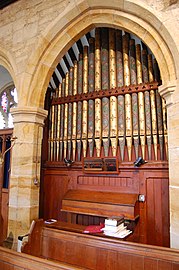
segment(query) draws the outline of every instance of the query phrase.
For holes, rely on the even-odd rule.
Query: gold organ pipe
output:
[[[118,132],[117,123],[117,97],[113,96],[111,96],[110,99],[110,135],[112,147],[112,152],[113,156],[116,156],[117,152],[117,130]]]
[[[57,145],[57,161],[59,161],[59,156],[60,156],[59,152],[60,144],[60,124],[61,110],[61,106],[59,103],[58,108],[58,116],[57,131],[57,142],[58,140]],[[60,99],[62,92],[62,85],[63,84],[59,83],[58,92],[58,96]]]
[[[54,150],[53,152],[54,148],[54,106],[52,106],[52,113],[51,117],[52,115],[51,120],[51,124],[52,122],[51,127],[51,151],[50,160],[53,161],[53,156]]]
[[[61,90],[62,88],[61,93],[61,97],[64,97],[65,95],[65,78],[63,78],[62,81],[62,86]]]
[[[144,96],[142,92],[139,92],[138,94],[139,112],[139,129],[141,145],[142,153],[143,158],[145,158],[145,134],[146,136],[145,127],[145,120],[144,103]],[[137,44],[136,47],[136,56],[137,74],[137,80],[138,84],[142,83],[142,72],[141,55],[141,48],[140,44]]]
[[[99,99],[95,99],[95,138],[101,138],[101,100]]]
[[[59,145],[60,135],[60,114],[61,110],[60,109],[60,105],[58,105],[58,114],[57,129],[57,162],[59,159],[59,149],[60,143]]]
[[[88,46],[84,46],[83,51],[83,93],[87,93],[88,91]]]
[[[73,152],[72,150],[73,156],[72,154],[73,158],[73,162],[75,160],[76,152],[76,140],[77,124],[77,103],[75,102],[73,102],[73,110],[72,125],[72,146]]]
[[[66,102],[64,112],[64,139],[63,137],[64,141],[64,157],[68,156],[67,155],[67,142],[68,128],[68,105]]]
[[[74,77],[73,79],[74,75],[74,70],[73,69],[75,68],[71,67],[70,66],[69,79],[69,84],[68,95],[73,95],[73,81]]]
[[[110,82],[110,89],[115,88],[116,86],[116,61],[115,44],[115,31],[114,29],[110,29],[109,32],[109,66]]]
[[[139,124],[140,130],[140,136],[142,151],[142,155],[144,159],[145,157],[145,120],[144,103],[144,97],[143,93],[139,92],[138,94],[139,106],[139,120],[140,126]]]
[[[116,69],[116,74],[117,72],[116,76],[117,80],[116,78],[117,87],[120,87],[124,85],[123,70],[123,62],[122,45],[122,30],[116,30],[116,66],[117,64]]]
[[[82,124],[82,130],[83,152],[83,156],[86,157],[87,145],[87,131],[88,113],[88,103],[87,101],[83,101],[83,107]],[[83,57],[83,93],[87,93],[88,91],[88,46],[84,46]]]
[[[65,81],[65,96],[66,98],[69,94],[68,92],[69,90],[69,74],[67,71]]]
[[[117,123],[117,97],[113,96],[111,96],[110,99],[110,135],[112,148],[112,152],[113,156],[116,156],[117,152],[117,130],[118,132]],[[109,32],[109,62],[110,80],[110,89],[116,87],[116,62],[115,43],[115,31],[114,29],[110,29]]]
[[[124,35],[123,38],[123,58],[124,74],[124,85],[128,86],[129,84],[130,86],[130,73],[129,58],[129,40],[127,35]]]
[[[51,138],[52,134],[51,136],[52,130],[53,129],[49,128],[48,137],[49,135],[48,140],[48,161],[51,161]],[[51,124],[52,118],[52,107],[51,105],[49,112],[49,121]]]
[[[101,58],[100,41],[100,30],[98,27],[95,31],[95,91],[101,90]]]
[[[151,90],[150,93],[151,106],[152,122],[152,132],[154,147],[154,152],[155,158],[157,161],[157,122],[156,109],[155,98],[155,94],[154,90]]]
[[[94,128],[95,110],[95,104],[94,100],[89,100],[88,105],[88,137],[89,153],[90,157],[92,157],[94,152]],[[95,40],[94,38],[90,38],[89,41],[89,70],[88,81],[89,87],[88,92],[94,92],[95,86],[95,46]]]
[[[98,27],[95,31],[95,91],[101,90],[101,49],[100,34],[100,30]],[[97,157],[100,157],[101,149],[101,100],[97,98],[96,100],[95,98],[95,135],[96,151]]]
[[[163,115],[162,106],[162,100],[160,94],[159,95],[158,90],[155,90],[156,98],[157,117],[158,136],[160,149],[160,157],[162,161],[164,157],[163,153],[164,151],[164,139],[163,128],[162,113]]]
[[[72,156],[74,162],[76,158],[76,144],[77,128],[77,103],[75,102],[73,102],[73,109],[72,126]],[[76,95],[77,93],[77,77],[78,71],[77,69],[78,67],[76,59],[74,62],[73,75],[73,95]]]
[[[132,142],[132,111],[131,102],[131,98],[130,94],[126,94],[125,97],[125,104],[126,120],[126,134],[127,146],[128,150],[129,162],[131,159]]]
[[[95,99],[95,138],[96,146],[97,156],[100,157],[101,143],[101,100],[99,99]]]
[[[78,65],[78,75],[77,80],[78,80],[77,84],[78,88],[77,90],[78,94],[81,94],[83,91],[83,56],[80,52],[79,56]]]
[[[126,123],[126,137],[128,153],[129,161],[131,160],[132,148],[132,113],[131,98],[130,94],[125,94],[125,105],[126,119],[125,117]],[[130,85],[130,75],[129,56],[129,39],[128,35],[124,35],[123,38],[123,56],[124,74],[124,83],[126,86]]]
[[[68,135],[67,133],[68,139],[68,159],[71,159],[71,145],[72,129],[72,118],[73,112],[72,103],[69,103],[68,106],[68,133],[67,131]]]
[[[149,82],[153,82],[154,80],[154,75],[153,66],[152,55],[150,54],[148,54],[148,66],[149,78]]]
[[[73,95],[76,95],[77,93],[77,62],[75,59],[74,64],[74,68],[73,83]]]
[[[136,57],[137,73],[137,82],[138,84],[142,83],[142,72],[141,57],[141,48],[140,44],[137,44],[136,47]]]
[[[59,99],[62,95],[62,85],[63,84],[59,83],[58,94]]]

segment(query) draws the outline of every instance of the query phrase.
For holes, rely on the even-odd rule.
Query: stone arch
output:
[[[15,62],[12,56],[9,51],[4,50],[5,46],[4,47],[0,46],[0,65],[1,65],[5,68],[6,68],[9,73],[11,76],[14,83],[14,84],[17,88],[18,89],[17,83],[16,70],[17,70],[16,67]]]
[[[121,4],[115,4],[115,1],[108,0],[101,4],[100,10],[98,4],[94,3],[90,5],[87,0],[84,0],[79,3],[69,5],[66,13],[60,15],[46,30],[35,53],[31,56],[26,74],[28,74],[28,78],[24,81],[26,85],[23,87],[27,88],[27,80],[29,85],[29,95],[24,105],[29,106],[38,106],[43,107],[45,93],[52,74],[59,60],[70,47],[76,41],[86,32],[95,27],[104,26],[120,28],[133,33],[143,40],[148,46],[154,54],[158,62],[161,73],[162,79],[164,85],[171,81],[175,81],[177,76],[175,71],[179,69],[179,64],[174,60],[178,58],[178,52],[177,47],[173,41],[174,45],[169,50],[169,45],[172,41],[172,39],[168,31],[164,26],[161,21],[144,7],[130,2],[126,0],[119,6]],[[36,97],[36,104],[34,104],[34,93]]]

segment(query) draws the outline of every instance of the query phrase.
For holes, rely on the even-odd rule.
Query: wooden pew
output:
[[[58,222],[50,225],[45,225],[41,219],[35,226],[27,244],[23,248],[23,252],[35,255],[47,259],[66,263],[78,267],[82,267],[82,269],[93,269],[99,270],[103,269],[110,270],[128,269],[133,270],[148,270],[152,269],[161,270],[175,270],[179,269],[179,251],[172,249],[154,246],[134,243],[133,242],[123,241],[110,237],[105,237],[98,235],[83,234],[81,231],[85,226],[70,224],[64,225],[65,223]]]
[[[58,262],[59,263],[46,260],[29,255],[17,252],[6,248],[0,247],[0,269],[3,270],[41,270],[39,269],[48,270],[80,270],[81,268],[66,264]]]

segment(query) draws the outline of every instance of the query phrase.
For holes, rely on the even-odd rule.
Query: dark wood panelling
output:
[[[64,195],[68,189],[69,179],[68,175],[64,174],[51,174],[47,172],[44,177],[44,195],[43,193],[44,199],[44,205],[43,203],[44,209],[44,218],[47,219],[52,218],[57,220],[61,218],[60,213],[62,199],[64,196]]]
[[[66,214],[61,214],[61,203],[67,190],[71,189],[82,190],[91,190],[108,192],[131,193],[142,194],[146,197],[144,202],[139,202],[139,224],[137,229],[139,234],[139,241],[142,243],[146,243],[156,245],[169,246],[169,201],[168,194],[169,190],[168,183],[168,170],[166,162],[156,162],[152,163],[148,163],[136,169],[132,163],[123,163],[119,164],[119,175],[88,175],[83,173],[80,164],[75,164],[70,168],[54,166],[46,167],[43,171],[44,176],[43,187],[40,194],[44,194],[44,200],[40,202],[43,207],[43,214],[41,215],[44,219],[51,218],[61,219],[65,221],[67,217]],[[94,217],[83,215],[76,215],[72,215],[72,222],[86,225],[91,224],[97,224],[101,221],[99,217],[94,218]]]
[[[135,177],[132,173],[128,173],[128,176],[121,176],[123,175],[115,176],[95,176],[97,175],[92,176],[88,176],[82,175],[78,176],[77,181],[77,189],[85,189],[85,190],[89,188],[95,190],[100,188],[101,192],[106,190],[114,192],[120,192],[118,191],[125,193],[138,193],[139,191],[139,178],[135,179]]]
[[[146,208],[147,216],[147,243],[152,244],[154,244],[164,246],[169,246],[169,202],[168,183],[168,179],[166,178],[160,179],[162,178],[151,177],[153,178],[148,178],[146,179],[147,191],[147,210]]]

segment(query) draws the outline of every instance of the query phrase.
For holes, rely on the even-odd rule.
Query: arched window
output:
[[[18,106],[17,105],[17,91],[13,84],[10,85],[6,87],[2,87],[4,88],[0,90],[0,129],[8,128],[12,128],[13,126],[13,121],[12,116],[10,112],[10,108]]]

